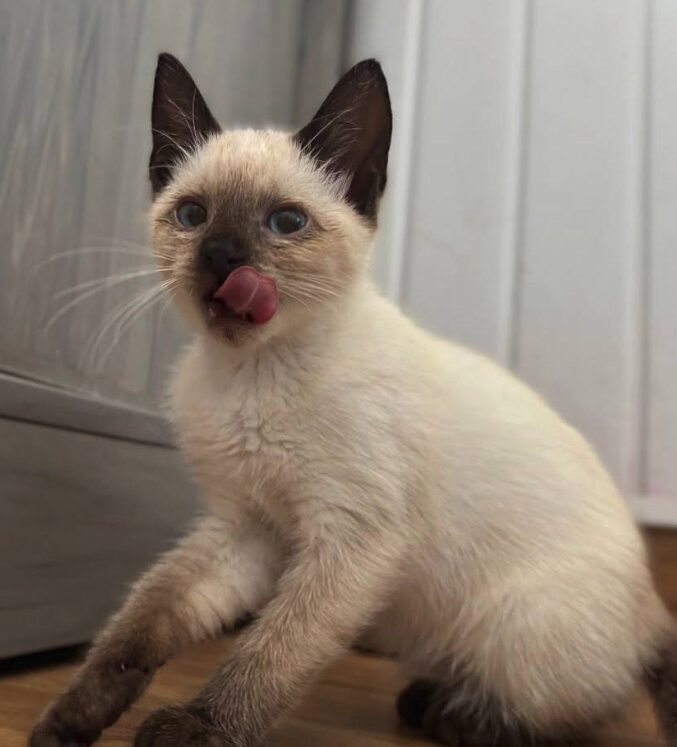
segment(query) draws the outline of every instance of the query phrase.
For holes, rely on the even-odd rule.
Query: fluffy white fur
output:
[[[460,672],[510,705],[521,718],[539,728],[590,721],[620,704],[635,684],[667,622],[667,614],[653,591],[642,541],[621,497],[589,445],[533,392],[488,359],[424,333],[364,281],[353,290],[341,311],[291,343],[283,339],[254,350],[233,351],[200,337],[185,354],[172,385],[172,398],[179,438],[214,513],[231,515],[235,507],[273,527],[271,541],[280,536],[292,547],[297,537],[344,548],[345,600],[327,599],[326,623],[354,639],[366,627],[369,643],[400,655],[411,673],[455,681]]]
[[[484,707],[494,709],[492,727],[516,725],[514,732],[550,736],[583,729],[621,706],[642,675],[650,675],[668,732],[674,736],[677,648],[660,650],[670,638],[671,620],[652,587],[644,545],[620,495],[588,443],[522,383],[488,359],[426,333],[378,294],[368,280],[368,258],[374,235],[374,200],[386,177],[368,182],[384,166],[390,132],[386,85],[376,62],[363,63],[349,72],[327,101],[352,100],[362,112],[341,108],[340,117],[363,115],[380,149],[359,147],[379,157],[351,186],[364,212],[360,214],[341,197],[351,181],[331,174],[331,159],[320,165],[286,133],[246,131],[214,134],[214,123],[189,76],[176,60],[162,56],[158,70],[154,112],[187,137],[195,134],[196,111],[209,126],[209,139],[168,167],[162,156],[177,138],[168,136],[157,145],[151,231],[159,265],[196,337],[180,361],[171,386],[171,408],[178,441],[201,487],[210,517],[144,576],[94,646],[81,673],[35,726],[30,747],[90,744],[146,686],[154,670],[185,643],[215,633],[249,612],[258,620],[241,635],[236,651],[191,704],[154,713],[137,734],[136,747],[244,747],[258,740],[323,666],[357,640],[400,657],[410,676],[437,682],[445,699],[428,733],[451,744],[459,744],[443,723],[459,704],[480,723]],[[211,324],[204,306],[205,277],[196,259],[205,238],[228,231],[248,236],[257,268],[275,278],[280,294],[279,312],[265,326],[240,325],[231,333]],[[306,230],[286,238],[266,233],[265,215],[281,203],[297,204],[310,217]],[[202,200],[208,220],[190,231],[177,223],[176,208],[186,198]],[[336,138],[343,159],[355,128],[349,121]],[[318,121],[333,123],[322,108]]]

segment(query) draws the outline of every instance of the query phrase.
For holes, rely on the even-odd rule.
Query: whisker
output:
[[[95,364],[95,370],[100,371],[104,364],[127,331],[132,325],[143,313],[148,311],[154,304],[158,300],[162,297],[163,288],[158,286],[152,289],[144,296],[131,306],[118,320],[113,333],[113,339],[109,347],[106,351]]]
[[[71,309],[82,302],[108,288],[119,284],[138,276],[132,275],[131,277],[119,278],[106,282],[99,283],[95,287],[91,287],[75,298],[69,301],[59,309],[48,322],[42,334],[46,334],[59,319]],[[157,270],[152,271],[157,273]]]
[[[58,299],[85,289],[95,287],[105,288],[117,285],[128,280],[149,276],[158,273],[156,266],[151,268],[141,268],[136,270],[100,278],[84,281],[68,288],[61,290],[54,294],[53,298]]]
[[[88,360],[93,365],[95,361],[95,353],[105,335],[118,319],[130,306],[147,293],[148,289],[144,289],[134,294],[129,298],[125,298],[122,302],[115,305],[105,316],[103,321],[90,337],[85,346],[81,359],[81,365],[86,364]]]
[[[309,273],[303,273],[284,270],[284,277],[293,280],[298,280],[303,283],[320,284],[328,287],[335,288],[341,287],[340,284],[334,281],[329,278],[325,278],[313,275]]]
[[[113,237],[97,236],[96,235],[95,240],[104,242],[113,241],[118,243],[127,248],[136,249],[142,254],[150,258],[154,257],[170,261],[174,259],[173,255],[157,251],[150,245],[138,242]]]
[[[335,283],[325,282],[306,279],[302,280],[296,279],[292,279],[292,284],[302,288],[306,288],[324,290],[333,293],[337,292],[341,290],[341,286]]]
[[[309,308],[309,304],[304,301],[300,296],[298,296],[288,289],[285,289],[281,295],[286,296],[292,300],[297,302],[304,306],[304,307]]]
[[[96,361],[96,354],[102,343],[107,333],[115,326],[117,332],[118,328],[117,326],[130,311],[134,309],[139,302],[162,290],[162,284],[158,284],[152,287],[144,289],[114,307],[106,316],[98,331],[94,333],[87,344],[82,360],[83,363],[89,360],[92,365],[98,365]]]
[[[172,293],[173,289],[171,286],[167,288],[167,297],[158,315],[157,324],[158,328],[162,327],[162,323],[164,320],[167,309],[171,306],[172,300]]]
[[[112,237],[100,235],[97,235],[93,237],[97,241],[106,243],[111,242],[129,247],[147,251],[150,253],[153,249],[147,244],[117,237]]]
[[[324,280],[320,278],[314,278],[311,276],[296,275],[292,276],[288,276],[290,281],[304,286],[313,287],[321,287],[331,289],[337,289],[341,287],[340,284],[328,280]]]
[[[137,250],[138,256],[145,256],[149,259],[153,257],[159,257],[167,259],[172,259],[171,255],[155,251],[151,245],[120,238],[98,235],[93,237],[97,243],[89,245],[94,248],[105,250],[110,249],[114,252],[127,253],[128,250]]]
[[[286,287],[290,287],[297,293],[315,299],[320,296],[326,296],[335,298],[339,298],[341,294],[337,291],[336,287],[332,287],[305,282],[303,283],[291,281],[290,283],[288,280],[285,284]]]
[[[116,326],[115,333],[115,341],[117,341],[133,323],[134,319],[146,305],[150,303],[151,305],[162,297],[164,290],[161,286],[156,287],[153,292],[148,294],[147,298],[141,302],[138,309],[133,310],[131,314],[124,320],[121,319]]]
[[[111,254],[115,253],[133,256],[145,256],[143,252],[125,247],[86,246],[81,248],[60,252],[49,257],[39,262],[34,266],[32,271],[34,272],[56,261],[71,257],[78,257],[83,255],[102,254]]]
[[[120,316],[114,332],[114,339],[109,348],[97,364],[97,369],[103,364],[123,336],[131,327],[133,323],[138,322],[142,315],[148,312],[154,305],[159,300],[163,297],[165,291],[170,291],[177,283],[176,279],[170,278],[161,282],[139,301],[129,310],[124,314],[124,318]]]

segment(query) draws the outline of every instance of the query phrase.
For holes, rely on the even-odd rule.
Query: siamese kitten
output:
[[[579,736],[620,709],[639,681],[648,683],[672,746],[677,744],[677,645],[672,621],[653,588],[641,537],[613,483],[586,441],[530,390],[490,360],[425,333],[376,292],[366,277],[391,138],[391,113],[386,83],[377,61],[362,61],[339,81],[310,123],[297,133],[251,130],[222,132],[188,72],[166,53],[159,57],[152,110],[153,148],[150,161],[152,241],[162,275],[173,280],[173,298],[196,333],[173,378],[171,396],[178,441],[202,489],[209,513],[186,539],[145,574],[93,646],[81,671],[33,730],[30,747],[89,745],[142,693],[157,668],[186,644],[217,634],[247,613],[255,617],[234,651],[192,702],[157,710],[138,729],[136,747],[243,747],[256,744],[324,666],[357,640],[399,656],[412,681],[396,703],[403,722],[446,745],[512,745]]]

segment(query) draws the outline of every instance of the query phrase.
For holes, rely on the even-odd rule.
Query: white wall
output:
[[[354,6],[349,51],[350,61],[374,54],[382,60],[392,87],[396,126],[391,179],[375,271],[389,295],[401,301],[417,319],[441,334],[466,342],[511,366],[593,441],[642,519],[677,524],[677,312],[672,300],[677,288],[677,7],[675,0],[358,0]]]
[[[149,203],[150,105],[157,52],[170,51],[182,59],[194,75],[216,117],[226,126],[279,124],[290,127],[307,114],[338,74],[342,51],[346,1],[337,0],[261,0],[161,0],[0,0],[0,213],[4,218],[0,225],[0,372],[40,381],[92,397],[154,411],[165,387],[167,371],[184,339],[172,312],[163,313],[163,296],[144,296],[159,282],[146,241],[146,213]],[[131,276],[147,267],[147,275]]]

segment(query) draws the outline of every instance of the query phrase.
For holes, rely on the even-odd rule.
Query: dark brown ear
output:
[[[149,167],[150,179],[154,195],[161,191],[171,180],[173,167],[183,158],[197,149],[209,136],[220,132],[221,128],[211,113],[193,79],[178,59],[166,52],[159,55],[156,71],[152,107],[152,122],[153,144]]]
[[[392,115],[387,84],[379,63],[370,59],[359,63],[346,73],[335,86],[311,121],[294,136],[302,149],[332,172],[347,176],[349,183],[346,198],[360,213],[372,221],[376,220],[378,201],[384,190],[386,182],[387,162],[392,130]]]

